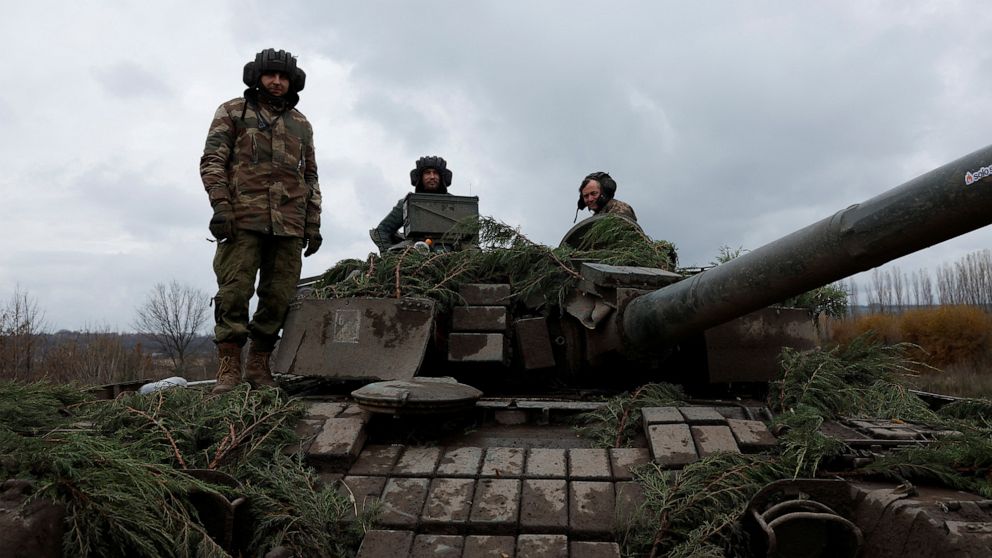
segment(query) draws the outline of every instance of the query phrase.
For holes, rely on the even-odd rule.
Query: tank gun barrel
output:
[[[859,204],[854,205],[748,253],[689,278],[632,300],[625,308],[621,319],[623,334],[628,345],[644,350],[677,340],[791,297],[869,269],[992,223],[992,177],[992,145],[943,166]]]

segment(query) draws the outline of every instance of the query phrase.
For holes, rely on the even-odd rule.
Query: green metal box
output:
[[[457,224],[474,217],[478,218],[478,196],[458,196],[442,194],[412,193],[407,195],[404,205],[404,234],[407,239],[422,239],[428,237],[436,239],[447,233]]]

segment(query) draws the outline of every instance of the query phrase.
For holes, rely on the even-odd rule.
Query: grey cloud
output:
[[[55,250],[33,255],[21,254],[10,255],[7,264],[16,267],[24,288],[37,298],[41,307],[45,309],[48,324],[55,329],[102,328],[127,331],[131,329],[131,316],[155,283],[168,281],[174,278],[212,295],[215,288],[210,267],[210,247],[205,242],[189,248],[178,243],[172,245],[156,244],[150,252],[137,254],[113,253],[82,253]],[[80,314],[81,307],[88,311]]]
[[[202,190],[195,186],[177,184],[170,178],[159,177],[141,165],[126,167],[105,163],[95,166],[77,176],[66,189],[67,194],[58,210],[65,212],[83,228],[86,221],[95,220],[110,223],[136,240],[146,242],[155,242],[200,231],[204,234],[210,217],[210,210]]]
[[[378,217],[363,230],[357,231],[345,229],[335,215],[343,210],[338,199],[337,188],[341,178],[346,178],[354,183],[362,211],[377,215],[381,212],[384,217],[395,203],[395,184],[405,179],[403,175],[390,177],[384,176],[381,168],[371,163],[362,163],[339,158],[331,158],[322,166],[321,175],[324,215],[322,222],[322,234],[326,237],[345,238],[349,236],[367,237],[366,230],[379,223]]]
[[[882,4],[849,2],[785,7],[780,3],[555,2],[524,4],[489,1],[347,2],[291,1],[278,9],[253,1],[219,14],[209,48],[195,46],[206,61],[247,61],[257,49],[272,46],[293,50],[316,84],[322,78],[307,67],[307,56],[320,55],[346,67],[356,105],[336,113],[355,129],[383,130],[387,147],[411,158],[440,149],[454,167],[457,192],[478,194],[483,212],[512,224],[537,241],[554,245],[571,224],[579,180],[590,170],[609,170],[619,181],[618,197],[633,204],[648,234],[676,242],[686,264],[709,262],[721,244],[752,248],[851,204],[864,200],[987,143],[982,117],[988,110],[992,59],[975,30],[986,27],[989,18],[966,2],[933,8],[925,3]],[[46,210],[85,226],[94,218],[115,222],[126,234],[154,245],[157,258],[142,262],[161,276],[179,272],[209,281],[209,246],[186,246],[201,237],[210,212],[198,184],[180,184],[196,162],[192,156],[148,171],[142,160],[95,167],[75,182],[63,207]],[[162,118],[187,119],[192,96],[207,96],[195,86],[180,93],[169,86],[191,71],[184,57],[152,65],[153,54],[136,45],[132,61],[111,58],[91,72],[104,91],[103,99],[80,99],[80,105],[102,116],[123,99],[149,128],[136,134],[135,122],[106,120],[106,134],[148,138]],[[325,248],[307,264],[363,255],[335,252],[347,246],[365,246],[366,227],[348,231],[333,213],[358,211],[376,220],[392,206],[407,169],[387,168],[374,148],[345,159],[322,148],[319,135],[317,148],[325,197]],[[24,188],[43,188],[87,162],[70,153],[33,164]],[[227,88],[211,96],[187,141],[201,146],[209,110],[239,87],[236,63]],[[358,207],[342,207],[338,184],[356,184]],[[183,268],[169,251],[194,251],[200,263]],[[2,97],[0,121],[18,118],[11,97]],[[314,123],[328,114],[308,97],[304,110]],[[419,106],[425,92],[438,97],[433,107]],[[160,40],[175,31],[148,27]],[[447,112],[440,123],[433,112],[438,104]],[[77,273],[73,267],[40,273]],[[109,259],[97,265],[132,265]],[[456,112],[467,102],[471,113]]]
[[[161,76],[146,66],[130,61],[120,61],[108,66],[93,68],[93,74],[97,81],[109,95],[123,99],[143,99],[148,98],[161,99],[173,96],[172,88],[168,86]]]
[[[359,99],[355,106],[356,113],[361,116],[384,124],[389,135],[401,140],[413,150],[418,149],[423,143],[432,141],[438,135],[443,133],[433,121],[410,105],[390,96],[383,90],[373,90]]]
[[[3,99],[0,99],[0,122],[6,127],[13,127],[15,124],[14,120],[15,116],[15,113]]]

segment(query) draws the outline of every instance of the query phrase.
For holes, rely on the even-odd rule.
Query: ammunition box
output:
[[[442,194],[412,193],[407,195],[404,205],[404,234],[407,239],[422,239],[428,237],[439,239],[458,224],[478,217],[478,196],[458,196]],[[466,240],[473,235],[463,234],[455,237],[450,240]]]

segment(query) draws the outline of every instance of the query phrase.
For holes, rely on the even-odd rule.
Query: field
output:
[[[980,309],[972,306],[954,305],[916,308],[896,313],[881,313],[828,321],[824,331],[825,343],[845,344],[860,335],[870,334],[890,345],[903,343],[909,345],[909,356],[919,363],[915,373],[904,377],[907,384],[919,390],[962,397],[992,398],[992,316]]]

